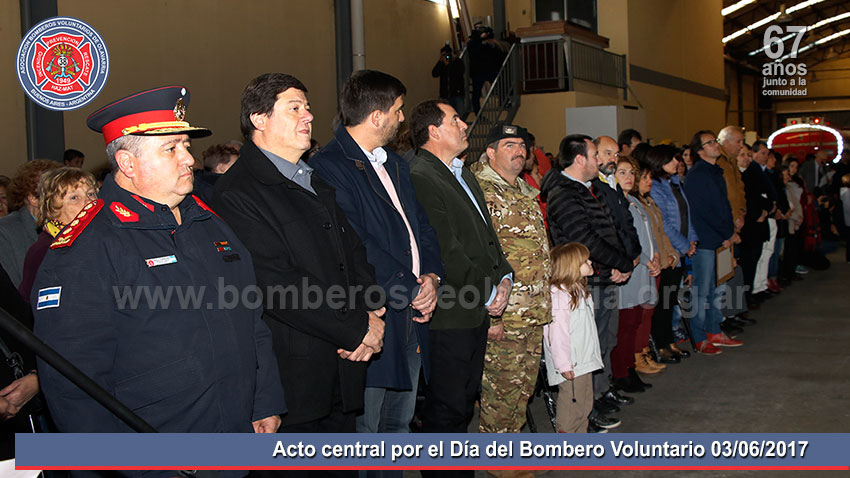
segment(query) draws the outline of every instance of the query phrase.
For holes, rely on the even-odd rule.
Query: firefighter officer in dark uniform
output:
[[[87,125],[104,136],[113,173],[105,181],[98,199],[88,205],[53,241],[36,278],[31,299],[35,315],[35,333],[160,432],[276,432],[286,407],[268,327],[261,319],[262,307],[253,299],[242,301],[244,292],[256,286],[251,256],[230,228],[203,202],[192,195],[193,177],[190,138],[210,136],[210,130],[191,126],[184,118],[190,94],[183,86],[170,86],[146,91],[112,102],[87,118]],[[130,428],[42,361],[37,369],[52,417],[61,432],[128,432]]]

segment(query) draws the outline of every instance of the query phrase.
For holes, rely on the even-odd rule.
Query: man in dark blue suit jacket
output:
[[[405,88],[399,80],[383,72],[364,70],[353,74],[345,84],[340,99],[342,120],[332,141],[310,160],[310,165],[320,177],[336,189],[336,199],[365,246],[369,263],[375,268],[377,282],[387,293],[386,325],[383,350],[368,366],[364,414],[357,418],[357,431],[405,433],[413,416],[420,369],[424,369],[426,380],[429,372],[428,322],[436,306],[437,288],[444,273],[436,235],[415,195],[407,163],[392,151],[383,147],[392,139],[404,117],[402,111]]]

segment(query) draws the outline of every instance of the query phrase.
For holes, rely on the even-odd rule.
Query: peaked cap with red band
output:
[[[127,135],[161,135],[186,134],[192,138],[199,138],[209,136],[213,133],[205,128],[191,126],[184,118],[190,97],[189,91],[183,86],[165,86],[137,93],[111,103],[96,111],[87,118],[86,123],[89,128],[104,135],[106,145],[120,137]]]

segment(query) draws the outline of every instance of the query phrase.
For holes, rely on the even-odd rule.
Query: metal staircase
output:
[[[517,44],[513,44],[509,50],[494,81],[481,104],[481,109],[467,130],[468,144],[466,164],[474,164],[485,151],[487,145],[486,140],[489,130],[497,123],[508,123],[512,122],[520,106],[520,49]]]

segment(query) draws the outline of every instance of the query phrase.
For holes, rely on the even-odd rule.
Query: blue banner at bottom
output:
[[[17,434],[16,439],[16,469],[166,470],[341,469],[725,469],[850,470],[850,434],[565,434],[135,434]]]

